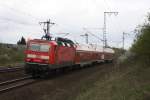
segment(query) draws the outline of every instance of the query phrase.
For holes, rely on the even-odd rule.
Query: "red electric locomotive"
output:
[[[54,69],[62,67],[69,66],[73,65],[75,62],[75,47],[74,43],[70,40],[66,39],[58,38],[54,41],[44,40],[38,39],[30,40],[27,45],[26,55],[25,62],[26,63],[25,66],[26,72],[33,75],[33,74],[38,75],[45,73],[47,73],[50,69]]]
[[[84,45],[74,44],[71,40],[62,38],[57,38],[54,40],[46,40],[38,39],[30,40],[27,45],[26,55],[25,62],[25,68],[27,73],[33,75],[33,76],[38,75],[42,75],[47,74],[50,70],[65,67],[71,67],[74,65],[78,65],[83,66],[89,64],[91,64],[97,62],[103,62],[106,60],[110,60],[110,62],[113,58],[114,51],[111,49],[107,48],[103,49],[102,47],[95,45]]]

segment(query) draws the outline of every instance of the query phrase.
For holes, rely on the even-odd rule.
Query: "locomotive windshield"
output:
[[[50,47],[48,44],[37,44],[33,43],[35,44],[30,44],[29,46],[29,50],[35,51],[48,52]]]

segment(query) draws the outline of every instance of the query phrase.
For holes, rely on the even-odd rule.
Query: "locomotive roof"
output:
[[[51,43],[55,45],[57,45],[56,41],[52,41],[40,39],[32,39],[34,40],[30,40],[30,42],[43,43]]]
[[[75,43],[71,40],[67,38],[64,38],[58,37],[54,40],[61,42],[70,43],[70,44],[74,44]]]
[[[55,38],[54,40],[50,40],[38,39],[29,40],[32,41],[41,42],[45,42],[56,41],[69,43],[73,44],[75,43],[71,40],[67,38],[56,37],[58,38]]]
[[[42,43],[49,42],[51,41],[39,39],[32,39],[34,40],[30,40],[30,42],[41,42]]]
[[[44,43],[52,43],[56,45],[63,45],[65,42],[65,44],[69,44],[73,45],[75,43],[69,39],[65,38],[63,38],[57,37],[59,38],[55,38],[55,40],[50,40],[36,39],[30,40],[30,42]]]

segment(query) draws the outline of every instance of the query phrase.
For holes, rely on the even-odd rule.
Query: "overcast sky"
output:
[[[81,43],[85,42],[85,38],[80,36],[81,35],[87,32],[82,28],[87,28],[90,32],[102,38],[102,33],[104,32],[100,29],[103,28],[104,18],[104,11],[116,11],[120,13],[117,16],[113,15],[106,15],[107,34],[108,44],[112,46],[116,46],[121,47],[122,35],[123,32],[129,33],[131,35],[126,35],[125,45],[127,49],[131,45],[133,40],[134,34],[133,32],[137,25],[142,24],[147,14],[150,10],[150,0],[0,0],[0,42],[7,43],[16,43],[23,35],[26,39],[29,38],[40,38],[44,34],[42,30],[42,26],[38,25],[40,21],[45,21],[48,19],[50,19],[57,24],[51,27],[51,33],[55,36],[64,36],[60,33],[71,33],[66,37]],[[90,36],[89,41],[91,43],[96,43],[103,44],[99,40],[90,34],[88,35]]]

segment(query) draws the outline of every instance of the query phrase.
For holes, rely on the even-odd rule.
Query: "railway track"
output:
[[[0,73],[13,72],[17,71],[24,70],[24,67],[17,67],[11,68],[7,67],[9,68],[2,68],[0,69]]]
[[[16,89],[20,87],[22,87],[26,85],[28,85],[36,81],[32,79],[31,80],[32,76],[26,76],[21,78],[10,80],[3,82],[0,83],[0,94],[11,90]]]

